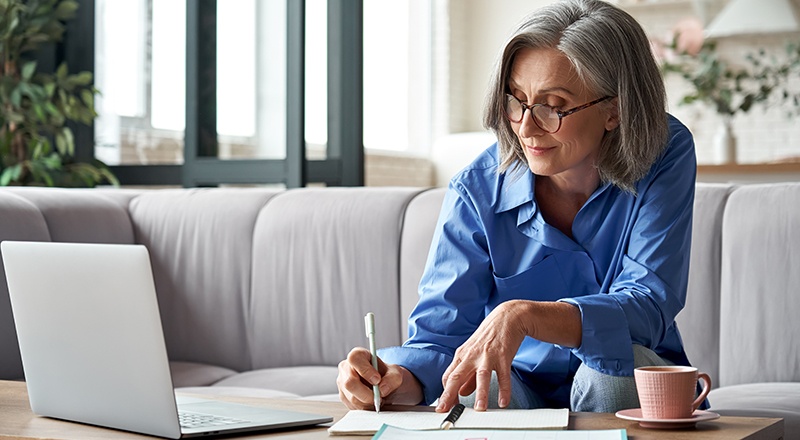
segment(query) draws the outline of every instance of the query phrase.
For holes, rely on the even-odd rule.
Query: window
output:
[[[109,164],[183,164],[183,141],[185,124],[186,82],[186,0],[125,1],[96,0],[96,85],[103,92],[97,103],[99,116],[96,126],[96,156]],[[285,1],[228,0],[217,5],[217,129],[220,158],[280,158],[284,156],[285,60],[286,22]],[[272,118],[261,118],[262,132],[257,132],[257,108]],[[257,28],[256,20],[265,24]]]
[[[366,1],[364,5],[364,142],[365,148],[408,152],[426,156],[431,142],[432,56],[432,28],[431,23],[432,3],[428,0],[416,0],[399,2],[384,2]]]
[[[405,2],[364,2],[364,30],[356,39],[329,42],[327,36],[345,34],[353,27],[340,24],[361,15],[361,4],[336,0],[230,0],[216,3],[216,10],[206,11],[216,22],[216,103],[206,102],[216,120],[216,140],[211,152],[219,160],[287,160],[287,145],[291,144],[290,98],[292,75],[287,75],[292,18],[289,9],[301,9],[305,15],[304,123],[305,143],[309,158],[329,162],[308,168],[310,173],[332,174],[322,168],[344,167],[340,142],[352,143],[355,138],[346,132],[361,121],[346,103],[364,100],[363,143],[369,148],[425,154],[430,143],[431,75],[430,22],[431,6],[424,0]],[[214,2],[188,2],[193,11],[187,11],[186,0],[95,0],[96,85],[103,95],[96,100],[99,117],[95,125],[95,155],[110,166],[178,165],[184,176],[196,158],[210,166],[205,153],[184,157],[186,114],[187,17],[196,9],[209,8]],[[351,44],[359,40],[363,46],[363,86],[346,93],[347,74],[362,61],[348,64],[348,48],[336,51],[337,44]],[[328,54],[331,46],[342,75],[331,83]],[[280,163],[262,163],[262,169],[282,170]],[[330,141],[331,133],[348,138]],[[343,90],[330,96],[330,86]],[[202,117],[198,123],[205,129],[209,124]],[[200,54],[201,64],[209,59]],[[329,128],[330,120],[339,125]],[[328,23],[339,24],[329,30]]]

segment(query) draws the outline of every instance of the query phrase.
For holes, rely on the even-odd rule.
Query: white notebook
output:
[[[568,424],[569,409],[492,409],[484,411],[477,411],[467,407],[454,424],[453,429],[487,429],[510,430],[555,429],[566,429]],[[362,410],[351,410],[341,419],[328,429],[329,435],[374,435],[384,424],[400,428],[416,430],[438,430],[447,415],[446,413],[414,410],[412,406],[409,410],[375,412]]]
[[[466,439],[497,440],[627,440],[627,433],[625,429],[592,430],[470,430],[429,431],[408,430],[385,425],[373,438],[373,440],[462,440]]]

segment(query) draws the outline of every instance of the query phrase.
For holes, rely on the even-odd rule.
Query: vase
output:
[[[722,122],[714,138],[714,150],[715,162],[719,164],[734,164],[737,162],[736,147],[736,139],[731,128],[732,122],[732,118],[728,116],[723,118]]]

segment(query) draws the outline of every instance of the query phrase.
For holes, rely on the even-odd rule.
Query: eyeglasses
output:
[[[514,123],[520,123],[524,116],[526,110],[528,110],[534,122],[539,128],[548,133],[555,133],[560,129],[562,120],[565,117],[604,101],[613,98],[613,96],[607,96],[573,108],[565,111],[561,111],[545,104],[535,104],[528,106],[512,95],[507,94],[504,109],[507,118]]]

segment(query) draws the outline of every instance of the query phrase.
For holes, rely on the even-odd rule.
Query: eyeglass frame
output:
[[[557,133],[561,127],[563,118],[579,111],[590,107],[606,100],[614,98],[614,96],[606,96],[564,111],[559,110],[547,104],[536,103],[528,106],[513,95],[506,93],[506,105],[504,105],[503,112],[507,119],[513,123],[521,123],[524,118],[525,112],[528,111],[531,118],[537,127],[549,134]],[[541,126],[537,121],[537,119],[533,114],[533,109],[537,107],[548,107],[558,115],[558,127],[553,131],[549,131]],[[518,120],[513,120],[506,110],[508,101],[509,98],[516,100],[522,108],[522,114]]]

